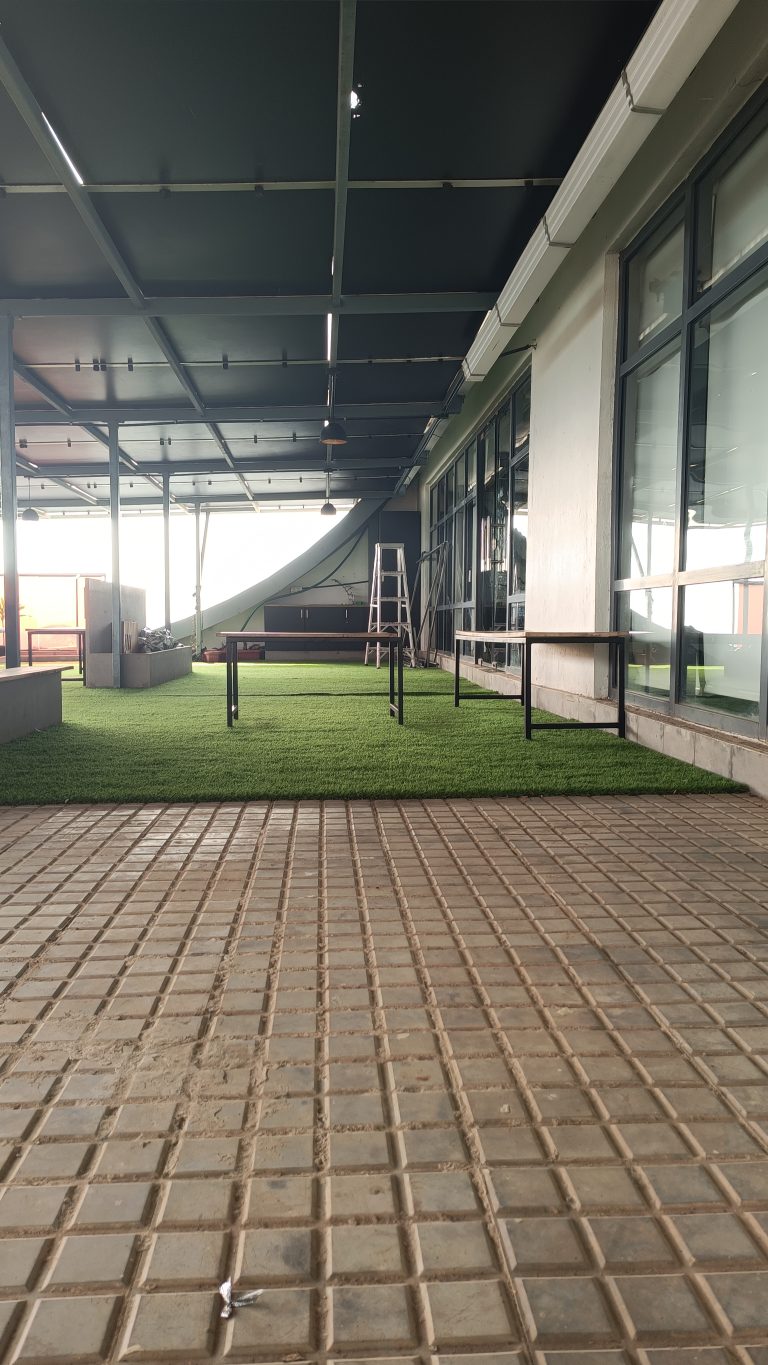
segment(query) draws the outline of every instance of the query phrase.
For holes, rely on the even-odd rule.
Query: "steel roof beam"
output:
[[[160,479],[166,473],[172,478],[208,477],[227,475],[231,471],[225,461],[185,461],[175,462],[159,461],[141,462],[136,469],[126,470],[122,476]],[[243,474],[252,476],[290,474],[322,475],[329,466],[323,458],[319,456],[310,460],[273,458],[261,460],[238,459],[238,468]],[[37,464],[23,470],[34,478],[53,481],[53,477],[73,479],[94,479],[108,477],[108,463],[51,462],[46,464]],[[400,456],[383,458],[355,459],[333,458],[330,463],[331,472],[363,473],[372,472],[397,474],[401,469],[410,469],[412,462],[411,457]],[[26,458],[17,452],[17,460]]]
[[[260,493],[255,497],[256,504],[286,503],[321,504],[325,496],[323,487],[315,489],[294,489],[280,492],[272,490]],[[252,500],[242,493],[234,493],[197,497],[189,496],[182,499],[179,506],[186,510],[192,509],[196,504],[202,507],[252,506]],[[394,496],[394,485],[367,487],[333,487],[332,492],[335,501],[357,501],[370,498],[387,499]],[[159,491],[157,496],[120,497],[120,509],[151,507],[160,510],[162,506],[162,495]],[[79,510],[79,506],[70,501],[57,503],[37,500],[37,508],[43,512]],[[109,498],[99,498],[95,510],[109,511]],[[83,507],[89,506],[83,500]]]
[[[287,181],[224,181],[84,183],[83,188],[89,194],[163,194],[294,192],[335,191],[336,180],[291,180]],[[374,191],[480,189],[525,189],[533,187],[558,188],[562,182],[562,177],[504,177],[500,178],[402,179],[380,179],[347,181],[348,191]],[[66,194],[65,186],[55,183],[5,183],[2,188],[5,194],[22,195]]]
[[[333,236],[333,251],[331,267],[331,296],[332,304],[328,342],[329,395],[332,395],[332,372],[336,365],[338,355],[339,319],[343,273],[346,226],[351,123],[352,119],[351,98],[353,79],[356,14],[356,0],[340,0],[336,128],[336,153]]]
[[[112,407],[95,405],[73,407],[67,417],[47,410],[16,408],[16,426],[60,426],[68,423],[80,426],[117,420],[126,428],[132,424],[162,424],[207,425],[211,423],[264,422],[282,423],[321,422],[328,415],[325,404],[306,405],[248,405],[204,407],[201,412],[177,406],[159,405]],[[447,404],[438,400],[370,403],[347,403],[336,406],[336,415],[348,421],[422,419],[442,415]],[[461,397],[457,395],[448,408],[452,414],[461,410]],[[357,438],[352,432],[349,439]]]
[[[22,296],[0,298],[0,313],[16,317],[53,316],[113,316],[117,317],[238,316],[323,316],[336,311],[345,316],[364,316],[486,312],[495,305],[497,295],[488,291],[450,291],[376,294],[343,294],[336,304],[330,294],[317,294],[161,296],[145,296],[140,303],[121,297],[68,297]]]
[[[81,179],[59,142],[33,93],[4,41],[0,37],[0,79],[38,145],[60,180],[88,232],[133,305],[141,310],[144,301],[144,295],[131,270],[95,209]],[[197,391],[187,375],[161,323],[155,317],[145,317],[145,324],[193,406],[201,411],[202,402]],[[236,472],[231,453],[215,425],[207,427],[225,459],[230,463],[248,497],[250,492],[246,481]]]

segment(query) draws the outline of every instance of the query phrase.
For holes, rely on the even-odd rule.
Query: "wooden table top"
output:
[[[27,636],[36,635],[85,635],[85,626],[77,626],[63,627],[59,627],[25,628]]]
[[[394,643],[398,637],[396,632],[385,633],[381,632],[356,632],[342,631],[336,632],[295,630],[297,631],[231,631],[219,632],[220,636],[226,640],[248,641],[265,641],[283,639],[311,639],[354,640],[362,642],[381,642]]]
[[[28,679],[44,673],[71,671],[73,665],[65,664],[45,664],[29,668],[28,666],[0,669],[0,683],[20,678]]]
[[[479,631],[457,630],[454,639],[471,641],[476,640],[482,642],[519,643],[531,639],[538,641],[551,641],[555,643],[559,640],[593,642],[601,642],[612,639],[630,639],[630,631],[550,631],[544,630],[503,631]]]

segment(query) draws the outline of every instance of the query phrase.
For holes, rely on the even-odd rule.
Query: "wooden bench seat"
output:
[[[59,725],[62,719],[62,673],[69,671],[71,666],[63,664],[51,664],[33,668],[13,668],[0,670],[0,743],[4,743],[31,733]],[[0,787],[0,801],[3,792]]]

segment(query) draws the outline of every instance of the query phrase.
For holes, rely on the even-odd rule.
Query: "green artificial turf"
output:
[[[224,665],[197,665],[189,677],[146,691],[91,690],[68,684],[63,687],[64,724],[0,747],[0,802],[7,804],[120,801],[179,801],[266,798],[381,798],[497,795],[721,792],[741,789],[724,779],[598,730],[535,732],[531,742],[523,740],[521,705],[462,683],[462,690],[476,695],[454,709],[452,677],[437,670],[405,670],[405,725],[400,728],[387,712],[388,669],[338,664],[259,664],[240,666],[240,720],[227,729]]]

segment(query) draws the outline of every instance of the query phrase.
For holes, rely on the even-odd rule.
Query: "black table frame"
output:
[[[461,648],[464,643],[472,643],[474,662],[477,665],[477,645],[486,642],[492,642],[502,645],[519,645],[521,649],[521,691],[517,693],[504,692],[497,694],[504,699],[524,701],[525,656],[525,637],[522,633],[500,632],[491,630],[487,632],[475,631],[469,632],[472,638],[468,640],[461,636],[454,641],[454,706],[458,708],[460,700],[460,662],[462,657]],[[464,693],[465,700],[473,695]],[[510,638],[514,634],[518,638]]]
[[[327,632],[321,632],[319,638],[355,639],[362,643],[385,643],[389,650],[389,715],[397,718],[398,725],[404,725],[403,689],[403,635],[389,633],[383,638],[381,632],[365,633],[341,632],[337,638]],[[260,635],[256,632],[222,632],[225,642],[226,656],[227,726],[231,728],[239,713],[238,647],[242,643],[260,643],[269,644],[270,632]],[[307,631],[277,632],[282,639],[293,638],[304,642],[308,637]]]
[[[561,633],[533,632],[525,631],[526,665],[524,681],[525,739],[531,739],[533,729],[616,729],[620,738],[626,738],[625,676],[626,662],[626,636],[610,632],[605,633],[593,632],[569,635]],[[576,645],[609,646],[609,665],[615,661],[618,667],[617,690],[618,713],[617,722],[588,722],[579,721],[531,722],[532,702],[532,687],[531,648],[534,644],[557,645]]]
[[[69,628],[55,628],[51,627],[26,629],[28,666],[33,667],[33,654],[32,637],[36,635],[63,636],[77,636],[77,646],[78,671],[82,679],[83,685],[86,686],[85,639],[85,627],[77,626]],[[75,678],[68,681],[75,681]]]
[[[471,643],[479,643],[488,640],[506,644],[518,644],[521,648],[521,693],[505,693],[509,698],[521,700],[524,708],[524,732],[526,741],[532,739],[532,730],[567,729],[616,729],[619,738],[626,738],[626,653],[627,635],[611,632],[588,632],[576,633],[524,631],[520,632],[483,632],[473,631]],[[532,674],[531,659],[532,645],[574,645],[609,646],[609,666],[615,665],[617,673],[617,692],[618,714],[616,722],[563,721],[551,722],[532,722]],[[459,637],[454,643],[454,706],[458,707],[460,695],[460,672],[461,646],[465,641]]]

